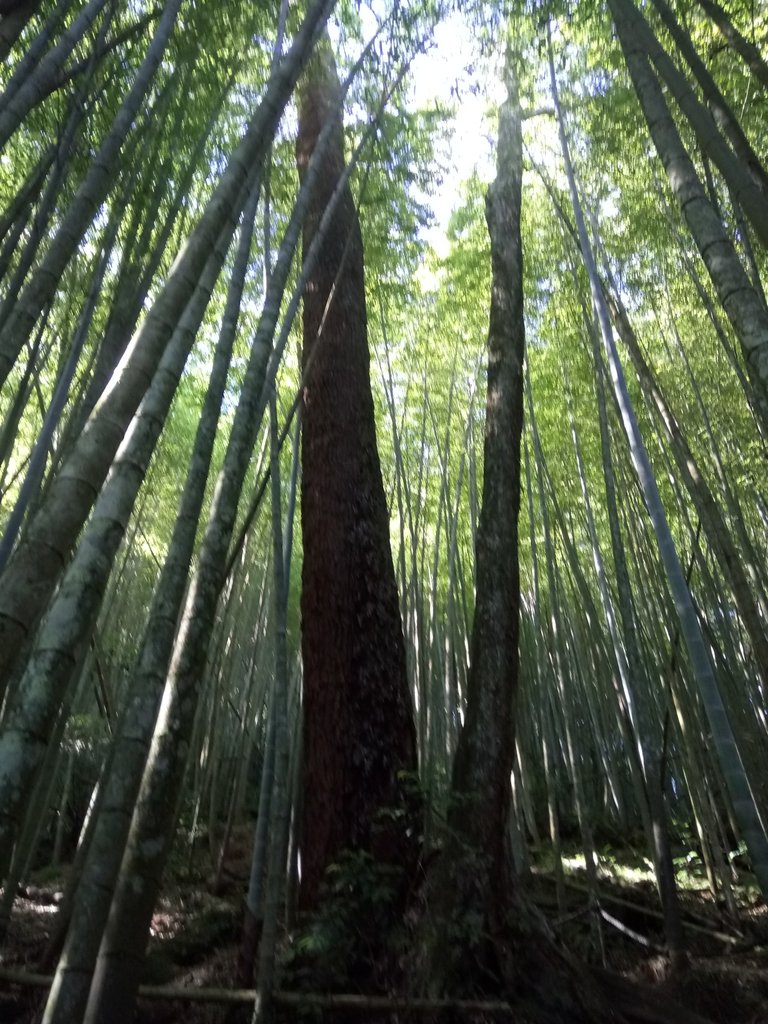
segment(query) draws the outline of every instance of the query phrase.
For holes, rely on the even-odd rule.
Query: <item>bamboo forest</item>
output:
[[[0,1021],[54,1024],[281,1024],[288,1021],[422,1024],[766,1024],[768,1006],[768,4],[748,0],[0,0]]]

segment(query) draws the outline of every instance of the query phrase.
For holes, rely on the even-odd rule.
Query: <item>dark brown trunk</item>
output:
[[[351,190],[346,186],[304,297],[304,405],[302,435],[302,524],[304,557],[301,607],[304,678],[304,795],[301,902],[305,908],[316,905],[323,873],[343,850],[363,850],[385,863],[407,866],[410,858],[405,819],[395,813],[407,804],[407,774],[416,771],[416,745],[397,593],[389,540],[389,520],[378,457],[370,379],[361,231]],[[344,138],[339,103],[340,88],[328,41],[320,45],[300,90],[297,164],[302,177],[327,118],[337,120],[337,130],[324,158],[324,167],[303,232],[306,252],[344,168]]]

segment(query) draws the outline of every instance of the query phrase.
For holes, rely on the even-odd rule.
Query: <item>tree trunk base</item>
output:
[[[481,913],[471,897],[479,878],[466,870],[447,876],[438,868],[429,908],[425,912],[413,986],[434,998],[441,997],[498,999],[509,1003],[515,1024],[709,1024],[704,1018],[671,1001],[668,994],[630,981],[617,974],[576,960],[562,947],[545,920],[511,880],[504,895],[497,886],[495,903]],[[446,881],[453,883],[445,890]]]
[[[262,923],[261,919],[254,914],[246,904],[244,908],[244,915],[240,947],[238,955],[238,974],[240,985],[245,988],[249,988],[253,985],[254,977],[254,968],[258,952]]]

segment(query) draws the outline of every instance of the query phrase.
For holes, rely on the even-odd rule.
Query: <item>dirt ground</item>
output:
[[[768,1024],[768,907],[757,896],[743,897],[737,921],[729,918],[703,889],[686,891],[681,895],[690,965],[672,977],[664,951],[662,927],[655,890],[647,882],[631,883],[601,879],[599,901],[590,901],[580,875],[567,877],[566,904],[558,908],[552,876],[545,871],[534,872],[527,883],[530,894],[565,947],[581,960],[604,966],[716,1024]],[[145,971],[146,984],[215,988],[236,988],[240,910],[244,881],[240,862],[227,872],[224,890],[213,896],[201,875],[173,883],[164,896],[154,918]],[[0,968],[36,972],[62,895],[62,877],[28,886],[18,898],[5,946],[0,953]],[[137,1016],[137,1024],[167,1024],[182,1020],[187,1024],[227,1024],[251,1018],[246,1008],[236,1012],[215,1004],[141,999]],[[0,1020],[5,1024],[30,1024],[38,1018],[45,990],[13,984],[0,978]],[[665,1020],[675,1021],[674,1010]]]

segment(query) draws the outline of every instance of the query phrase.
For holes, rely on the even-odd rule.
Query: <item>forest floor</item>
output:
[[[565,904],[558,907],[553,874],[544,861],[527,877],[527,891],[567,949],[579,959],[607,968],[718,1024],[768,1024],[768,907],[749,886],[736,886],[740,912],[736,920],[716,905],[704,883],[687,873],[681,897],[690,966],[671,977],[665,951],[658,897],[641,861],[626,851],[613,851],[601,860],[600,896],[597,904],[589,900],[583,871],[576,860],[566,861]],[[217,989],[236,988],[242,898],[247,876],[245,836],[226,864],[218,894],[211,894],[211,881],[202,870],[178,872],[167,886],[154,917],[144,979],[146,985]],[[17,900],[7,942],[0,952],[0,970],[34,972],[51,930],[63,886],[63,875],[46,872],[24,889]],[[187,1024],[225,1024],[250,1020],[250,1012],[205,1002],[186,1002],[141,998],[136,1024],[170,1024],[181,1019]],[[42,989],[17,985],[0,977],[0,1022],[30,1024],[39,1018]]]

